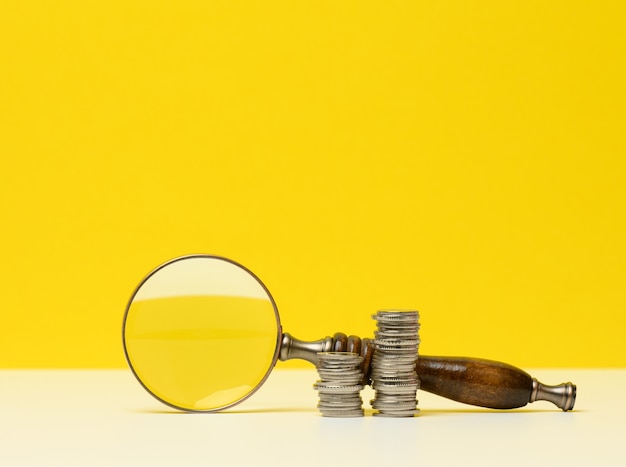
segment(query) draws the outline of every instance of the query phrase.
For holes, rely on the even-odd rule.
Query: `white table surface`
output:
[[[511,411],[493,411],[464,405],[419,391],[421,414],[415,418],[401,419],[373,417],[368,409],[364,418],[323,418],[316,409],[317,395],[311,385],[318,378],[315,370],[282,370],[276,369],[262,388],[251,398],[227,412],[212,414],[192,414],[177,412],[159,403],[142,389],[128,370],[1,370],[0,378],[0,466],[211,466],[395,466],[519,466],[626,466],[626,370],[538,370],[529,372],[548,385],[571,380],[579,386],[575,412],[564,413],[548,402],[539,402]],[[374,393],[368,387],[362,394],[367,406]]]

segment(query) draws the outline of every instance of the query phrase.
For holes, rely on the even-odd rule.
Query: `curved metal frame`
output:
[[[244,266],[230,259],[221,256],[205,254],[192,254],[178,257],[170,260],[158,266],[147,275],[144,278],[134,290],[127,304],[124,315],[122,329],[122,339],[124,352],[126,360],[134,376],[145,390],[155,398],[166,405],[179,410],[198,413],[207,413],[218,412],[236,405],[247,399],[251,396],[262,386],[269,376],[279,357],[282,339],[282,327],[280,322],[280,318],[277,306],[271,294],[266,286],[254,273]],[[134,368],[129,355],[127,347],[125,334],[127,317],[131,306],[136,295],[143,285],[156,273],[162,269],[176,262],[193,258],[199,258],[212,259],[227,262],[241,269],[246,272],[259,283],[266,293],[272,305],[275,316],[277,328],[277,336],[274,353],[273,357],[262,379],[251,391],[241,398],[227,405],[215,409],[197,410],[181,407],[171,403],[154,394],[144,383],[138,375]]]

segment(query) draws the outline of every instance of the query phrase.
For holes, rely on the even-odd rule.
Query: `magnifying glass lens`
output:
[[[277,360],[280,334],[280,325],[276,308],[271,296],[257,278],[241,266],[222,258],[199,256],[179,259],[162,266],[146,278],[136,291],[127,309],[124,324],[124,342],[127,359],[134,373],[147,390],[160,400],[176,408],[194,411],[214,411],[233,405],[251,395],[265,379]]]

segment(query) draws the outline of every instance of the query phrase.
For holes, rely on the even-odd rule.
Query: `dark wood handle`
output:
[[[533,381],[531,376],[522,370],[504,363],[482,359],[459,357],[440,357],[420,356],[417,361],[416,370],[421,382],[421,389],[456,401],[478,406],[501,409],[507,409],[521,407],[529,403],[533,388]]]
[[[510,409],[524,406],[536,400],[549,400],[565,411],[572,410],[576,395],[576,386],[571,383],[566,383],[556,386],[543,385],[524,371],[509,364],[483,359],[460,357],[442,357],[420,356],[416,364],[416,370],[421,382],[421,389],[456,401],[477,406],[499,409]]]

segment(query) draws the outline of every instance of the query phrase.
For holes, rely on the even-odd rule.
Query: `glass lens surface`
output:
[[[214,411],[230,406],[248,397],[265,379],[277,360],[280,338],[280,322],[275,304],[268,291],[250,271],[229,260],[211,256],[191,256],[174,260],[156,270],[144,280],[131,299],[124,320],[124,345],[127,358],[134,373],[146,389],[160,400],[174,407],[194,411]]]

